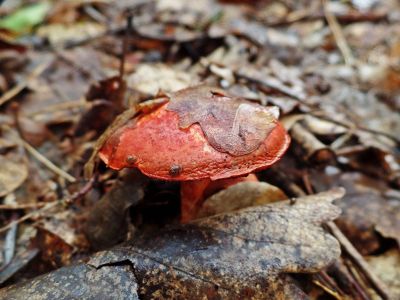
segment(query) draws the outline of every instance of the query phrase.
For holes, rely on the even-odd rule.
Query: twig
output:
[[[343,300],[344,298],[337,292],[333,290],[329,287],[323,283],[319,280],[317,279],[313,279],[312,282],[319,287],[336,299],[339,300]]]
[[[341,231],[334,222],[331,221],[326,224],[336,238],[339,242],[342,247],[347,253],[364,275],[371,283],[379,295],[385,300],[390,299],[389,295],[386,291],[388,290],[385,284],[373,273],[368,264],[364,259],[360,253],[354,247],[344,234]],[[301,192],[295,196],[300,196],[305,194],[299,186],[298,189]],[[297,194],[297,190],[295,193]]]
[[[121,81],[123,80],[125,73],[126,54],[128,51],[128,43],[130,34],[132,30],[132,22],[133,18],[132,14],[128,14],[127,16],[125,33],[123,38],[122,51],[121,55],[120,62],[119,76]]]
[[[344,60],[347,65],[353,65],[354,61],[355,61],[350,48],[348,45],[341,28],[334,14],[330,12],[327,1],[325,0],[324,1],[324,11],[325,17],[334,37],[337,45],[343,56]]]
[[[59,201],[55,201],[47,204],[43,207],[38,210],[34,211],[31,212],[16,220],[11,222],[0,229],[0,233],[1,233],[9,229],[14,226],[14,225],[19,224],[35,216],[35,215],[39,215],[43,213],[44,212],[56,207],[58,205],[68,205],[80,198],[82,197],[91,190],[96,179],[94,175],[80,190],[69,197],[67,197]]]
[[[5,103],[13,98],[21,92],[28,84],[31,80],[37,77],[43,72],[46,70],[49,65],[50,65],[51,61],[47,61],[37,66],[27,77],[27,78],[23,80],[19,83],[3,94],[0,98],[0,106],[1,106]]]
[[[19,224],[35,216],[35,215],[43,213],[43,212],[55,207],[60,204],[61,204],[61,201],[57,201],[49,203],[39,210],[33,211],[14,221],[13,221],[1,228],[0,229],[0,233],[1,233],[9,229],[13,226],[17,224]]]
[[[76,182],[76,178],[71,175],[57,166],[49,160],[23,139],[19,138],[20,141],[26,150],[35,158],[43,164],[50,170],[56,174],[64,178],[70,182]]]
[[[18,210],[35,208],[39,208],[44,206],[46,204],[42,203],[30,203],[28,204],[9,204],[11,205],[5,204],[1,204],[0,206],[0,210]]]
[[[346,268],[347,273],[349,277],[349,280],[351,280],[351,283],[358,295],[363,300],[372,300],[367,291],[367,288],[363,283],[361,279],[361,275],[355,270],[355,267],[350,265],[351,263],[349,259],[348,259],[343,258],[343,263]],[[365,281],[365,277],[363,277],[364,279]]]
[[[18,143],[22,145],[32,156],[45,165],[45,166],[56,174],[64,178],[70,182],[76,182],[76,178],[71,175],[57,166],[49,160],[23,139],[22,137],[18,136],[15,134],[13,134]],[[11,130],[11,128],[7,125],[3,126],[9,130]],[[17,126],[17,131],[18,129],[18,122],[16,122]]]
[[[364,259],[360,253],[358,252],[347,238],[341,231],[334,222],[328,222],[327,225],[330,230],[335,237],[339,241],[343,248],[352,260],[360,269],[373,286],[378,294],[385,300],[390,298],[388,292],[387,294],[388,289],[384,283],[376,276],[370,268],[368,264]]]

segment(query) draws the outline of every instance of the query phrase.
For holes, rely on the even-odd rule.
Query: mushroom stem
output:
[[[196,218],[198,212],[205,199],[217,192],[228,187],[240,182],[252,181],[254,182],[258,181],[257,177],[252,173],[246,176],[231,178],[221,179],[213,181],[209,179],[204,179],[189,181],[183,181],[181,184],[181,222],[186,223]]]

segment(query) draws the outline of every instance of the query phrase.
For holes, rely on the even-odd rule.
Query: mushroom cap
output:
[[[278,121],[274,119],[275,125],[272,130],[256,150],[245,155],[235,156],[225,152],[221,152],[212,147],[208,141],[200,125],[196,123],[186,128],[179,128],[179,114],[167,109],[168,102],[152,112],[138,116],[117,130],[105,143],[99,153],[100,158],[111,168],[118,170],[126,167],[130,168],[137,167],[141,172],[150,177],[159,179],[177,181],[195,180],[208,178],[214,180],[245,175],[254,171],[264,169],[272,165],[281,158],[289,146],[290,138],[286,131]]]

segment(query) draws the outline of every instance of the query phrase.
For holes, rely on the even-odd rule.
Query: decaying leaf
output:
[[[279,112],[276,107],[264,107],[250,103],[243,99],[232,96],[220,89],[206,86],[199,86],[182,90],[171,94],[169,103],[167,109],[178,113],[179,117],[179,126],[182,128],[187,128],[195,123],[199,123],[203,131],[212,147],[221,152],[226,152],[235,156],[245,155],[250,153],[257,149],[275,127]]]
[[[28,174],[28,170],[26,164],[19,160],[14,159],[0,155],[0,197],[4,196],[11,192],[20,186],[26,179]]]
[[[133,172],[132,171],[124,174],[121,178],[108,193],[107,193],[93,206],[88,215],[84,228],[85,233],[93,249],[104,249],[116,244],[121,241],[126,233],[127,218],[126,217],[128,208],[133,205],[137,204],[143,197],[144,193],[144,186],[146,185],[147,179],[138,172]]]
[[[65,267],[53,272],[36,278],[29,282],[29,284],[25,283],[0,291],[0,299],[20,299],[24,297],[32,297],[32,299],[127,299],[138,299],[136,278],[129,265],[112,266],[96,269],[88,265],[83,264],[69,267]]]
[[[127,80],[129,86],[142,93],[155,96],[159,91],[168,92],[173,92],[185,88],[199,80],[197,78],[189,73],[173,69],[167,65],[163,64],[142,64],[137,66],[136,71],[132,74],[131,74]]]
[[[288,199],[284,192],[278,188],[265,182],[240,182],[217,193],[205,200],[197,214],[197,217],[204,217],[235,210],[251,206],[266,204],[281,200]]]
[[[190,224],[173,226],[156,233],[144,235],[127,244],[99,253],[92,257],[88,263],[59,270],[18,286],[13,286],[0,292],[0,298],[31,298],[39,295],[44,299],[76,297],[84,298],[89,295],[93,297],[112,294],[131,299],[141,298],[146,299],[158,298],[193,299],[213,298],[236,299],[250,298],[259,299],[288,299],[287,293],[293,296],[295,288],[286,273],[315,272],[325,267],[339,257],[340,251],[338,242],[321,228],[320,224],[336,218],[340,210],[331,204],[333,200],[342,197],[344,193],[343,189],[338,188],[322,193],[297,199],[295,204],[285,201],[224,214],[198,220]],[[107,280],[113,284],[104,285]]]
[[[392,299],[400,299],[400,252],[396,249],[392,249],[378,256],[368,256],[367,260],[371,267],[378,276],[386,283],[390,290],[390,293],[393,298]]]
[[[117,76],[113,76],[96,82],[90,86],[85,99],[93,105],[84,113],[75,128],[75,135],[80,136],[91,130],[99,134],[102,133],[113,120],[119,114],[124,110],[124,99],[126,91],[126,82]]]
[[[361,253],[366,254],[372,253],[380,247],[379,239],[376,233],[376,231],[386,238],[391,238],[397,241],[400,246],[400,211],[397,205],[388,201],[381,196],[370,192],[371,193],[362,193],[347,195],[339,204],[343,211],[343,215],[338,220],[340,227],[352,241]]]

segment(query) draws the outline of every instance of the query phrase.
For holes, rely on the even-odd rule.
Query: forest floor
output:
[[[0,299],[19,299],[36,296],[46,299],[72,298],[157,299],[400,299],[400,3],[394,0],[344,1],[263,1],[169,0],[147,1],[80,0],[72,1],[14,1],[4,1],[0,7],[0,247]],[[243,182],[220,191],[206,200],[198,213],[202,218],[183,225],[180,221],[180,185],[176,182],[150,179],[135,170],[113,171],[97,158],[100,136],[115,129],[115,117],[130,111],[140,103],[200,84],[221,88],[228,93],[264,106],[277,106],[280,112],[279,120],[291,137],[290,147],[281,160],[268,169],[256,173],[259,182]]]

